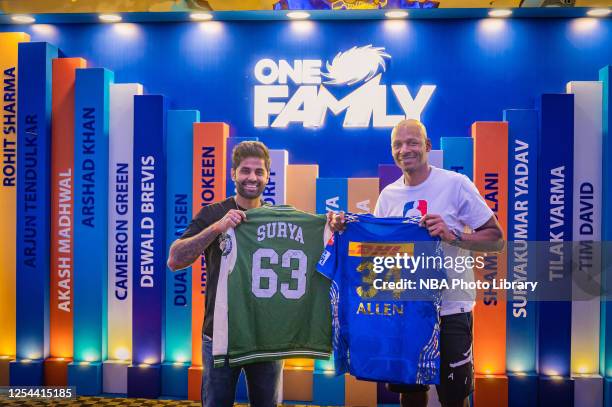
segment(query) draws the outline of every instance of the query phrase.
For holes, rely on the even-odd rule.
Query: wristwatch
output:
[[[462,236],[462,232],[453,230],[451,230],[451,232],[455,237],[455,239],[449,244],[457,246],[459,242],[461,242],[463,241]]]

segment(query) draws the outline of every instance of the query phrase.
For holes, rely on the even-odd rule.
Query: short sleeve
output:
[[[203,207],[197,215],[192,219],[190,223],[179,238],[179,240],[191,237],[196,235],[209,226],[210,226],[210,222],[206,215],[207,211],[207,207]]]
[[[373,214],[376,217],[382,217],[381,214],[382,210],[381,209],[381,200],[380,197],[377,201]]]
[[[493,211],[489,208],[476,187],[466,176],[461,176],[462,181],[459,192],[458,217],[461,222],[474,230],[482,226],[494,215]]]
[[[329,279],[333,280],[336,271],[337,265],[337,242],[338,234],[336,231],[329,240],[325,248],[317,265],[317,271],[322,274]]]
[[[373,214],[376,217],[386,217],[385,210],[384,210],[386,198],[385,190],[383,190],[380,194],[377,200],[375,208]]]

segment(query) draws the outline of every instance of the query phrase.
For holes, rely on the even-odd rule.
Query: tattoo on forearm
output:
[[[177,241],[175,244],[173,251],[173,257],[176,263],[182,268],[187,267],[192,264],[217,237],[219,235],[211,226],[198,234],[189,238]]]

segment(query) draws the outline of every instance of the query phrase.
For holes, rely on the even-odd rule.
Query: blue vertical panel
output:
[[[157,397],[161,392],[160,366],[162,355],[163,300],[166,264],[165,226],[166,182],[165,160],[166,106],[165,98],[160,95],[136,95],[134,99],[134,223],[133,246],[134,261],[133,274],[134,287],[133,302],[133,355],[132,362],[135,367],[128,370],[128,396]]]
[[[315,371],[321,372],[325,372],[329,373],[334,371],[334,362],[333,355],[327,360],[320,359],[314,360],[314,367]]]
[[[557,376],[556,380],[568,383],[563,384],[540,380],[539,399],[541,403],[551,397],[550,391],[555,391],[556,400],[565,400],[569,406],[573,403],[573,384],[570,380],[571,332],[571,294],[572,290],[571,271],[571,247],[569,243],[572,239],[573,162],[574,96],[570,94],[543,94],[541,101],[541,138],[539,146],[538,161],[539,195],[537,235],[539,241],[546,242],[546,247],[537,252],[537,276],[542,285],[539,295],[544,295],[546,300],[539,302],[538,319],[538,370],[541,375]]]
[[[605,377],[603,381],[604,389],[604,401],[603,405],[606,407],[611,407],[612,405],[612,401],[611,397],[612,393],[612,379],[607,377]]]
[[[612,65],[608,65],[599,71],[599,79],[603,85],[603,103],[602,128],[603,144],[602,148],[603,158],[602,167],[603,171],[602,212],[602,264],[602,292],[600,342],[600,374],[608,378],[612,378],[612,301],[612,247],[612,185],[610,181],[612,177],[612,136],[610,132],[611,114],[610,103],[612,96],[612,88],[609,83],[612,78]],[[612,395],[610,391],[610,381],[606,379],[605,396],[606,405],[612,405]]]
[[[574,396],[574,391],[573,380],[569,378],[565,378],[561,379],[552,377],[540,377],[538,384],[539,389],[538,391],[539,401],[537,405],[539,407],[568,407],[573,406]],[[584,406],[576,406],[580,407]]]
[[[444,153],[444,159],[443,163],[445,169],[461,173],[473,180],[473,138],[469,137],[441,137],[440,140],[441,148]]]
[[[236,194],[234,182],[231,177],[232,159],[233,148],[241,142],[246,141],[258,141],[258,137],[227,137],[227,173],[226,172],[227,177],[226,192],[227,198]]]
[[[133,323],[133,364],[157,364],[161,362],[162,344],[162,305],[165,270],[165,216],[166,182],[165,159],[166,113],[165,98],[161,95],[136,95],[134,99],[134,166],[135,170],[134,205],[134,267],[133,272],[134,282]]]
[[[192,176],[193,136],[193,123],[199,121],[199,111],[193,110],[169,110],[167,120],[167,185],[166,208],[166,254],[174,240],[180,237],[192,218]],[[165,362],[187,362],[191,360],[191,267],[176,272],[166,269],[165,320]]]
[[[324,214],[330,211],[346,211],[348,206],[348,178],[317,178],[316,183],[316,212],[319,214]]]
[[[174,272],[166,267],[165,273],[164,338],[164,363],[162,367],[162,395],[186,398],[188,391],[188,369],[191,358],[191,314],[192,310],[191,291],[191,267]],[[199,121],[199,110],[169,110],[167,120],[167,167],[166,224],[166,253],[168,253],[172,242],[182,234],[192,218],[192,189],[193,123]]]
[[[74,178],[75,182],[74,227],[74,362],[68,366],[68,383],[77,387],[78,394],[96,395],[100,393],[102,388],[101,362],[106,359],[107,347],[107,289],[108,208],[109,116],[109,88],[114,79],[114,73],[102,68],[77,69],[75,85],[75,145]],[[101,287],[94,291],[91,287]]]
[[[522,373],[518,374],[508,373],[508,407],[532,407],[538,405],[538,378],[537,374],[526,374]]]
[[[18,90],[18,146],[17,221],[16,332],[17,359],[34,359],[41,360],[49,355],[49,319],[50,217],[50,198],[51,104],[51,60],[58,57],[58,48],[43,42],[19,43],[18,68],[19,85]],[[40,369],[26,369],[26,365],[18,362],[11,364],[11,385],[42,385],[42,365],[36,364]]]
[[[109,125],[109,87],[115,78],[113,72],[102,68],[77,69],[75,89],[75,168],[74,259],[74,361],[101,361],[106,359],[106,327],[108,220],[108,147]],[[91,287],[100,287],[94,291]]]
[[[538,112],[534,110],[504,110],[504,121],[509,122],[509,185],[508,242],[508,276],[510,281],[535,281],[535,248],[527,242],[536,240],[537,187],[538,121]],[[511,289],[508,293],[507,318],[507,371],[515,373],[536,373],[536,351],[537,347],[536,334],[537,322],[535,302],[528,302],[526,293]],[[522,383],[520,379],[516,381],[510,380],[508,384]]]
[[[246,377],[244,371],[241,371],[240,375],[239,376],[236,388],[236,392],[235,401],[239,403],[248,403],[249,399],[248,398],[248,392],[247,388]]]
[[[315,362],[315,370],[313,374],[313,404],[329,406],[341,406],[345,405],[345,379],[344,375],[335,376],[333,371],[317,370],[317,359]],[[333,369],[333,363],[331,368]]]

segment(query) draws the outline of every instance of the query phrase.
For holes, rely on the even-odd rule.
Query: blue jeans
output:
[[[255,363],[239,367],[230,367],[227,358],[224,366],[215,368],[212,352],[212,339],[204,334],[202,343],[203,363],[202,392],[202,407],[232,407],[235,399],[236,386],[241,370],[244,369],[246,376],[248,396],[252,407],[273,407],[277,406],[283,362],[279,361]]]

